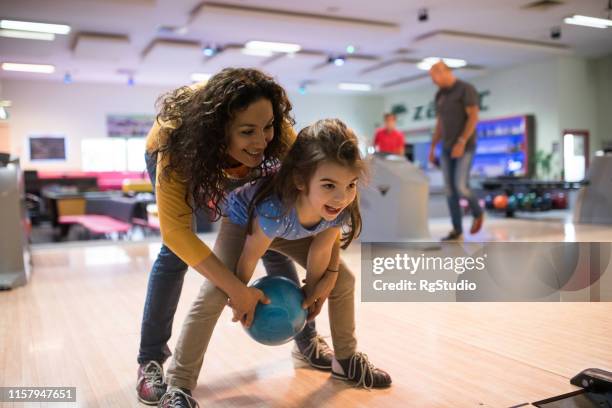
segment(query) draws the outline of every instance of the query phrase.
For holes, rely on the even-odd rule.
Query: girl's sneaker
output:
[[[331,371],[334,354],[331,349],[320,335],[317,335],[306,341],[297,341],[291,354],[296,358],[304,361],[314,368],[326,371]]]
[[[170,387],[166,393],[164,394],[159,403],[159,408],[199,408],[198,402],[191,396],[189,391],[182,389],[178,387]]]
[[[385,388],[390,386],[392,382],[390,375],[385,371],[375,367],[368,359],[367,355],[363,353],[357,352],[350,357],[351,358],[339,360],[334,359],[332,363],[332,377],[352,383],[357,387],[362,387],[367,389],[376,388]]]

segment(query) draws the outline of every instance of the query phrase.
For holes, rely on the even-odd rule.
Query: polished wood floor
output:
[[[194,395],[204,407],[509,407],[574,390],[568,379],[586,367],[612,368],[612,303],[495,303],[483,304],[433,303],[359,303],[357,309],[359,349],[367,353],[371,361],[390,372],[395,382],[390,389],[379,391],[358,390],[332,379],[326,373],[309,369],[293,361],[290,356],[291,345],[266,347],[253,342],[231,319],[228,311],[224,312],[215,333]],[[93,407],[139,407],[135,394],[136,357],[139,339],[139,328],[148,273],[160,243],[150,243],[96,244],[35,248],[33,277],[27,286],[0,293],[0,386],[76,386],[78,403],[65,406]],[[586,241],[612,241],[612,227],[576,226],[558,221],[537,221],[489,219],[484,231],[474,238],[483,240]],[[184,316],[203,279],[193,271],[187,274],[171,341],[172,348]],[[359,273],[359,247],[356,243],[343,255],[355,272]],[[448,220],[432,221],[432,233],[439,237],[446,232]],[[324,315],[317,320],[320,333],[329,336],[328,319]],[[63,406],[59,404],[14,404],[15,407]],[[204,237],[212,244],[214,234]]]

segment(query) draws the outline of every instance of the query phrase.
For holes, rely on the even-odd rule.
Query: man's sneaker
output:
[[[457,232],[453,230],[445,237],[441,238],[441,241],[444,242],[450,242],[459,241],[463,240],[463,236],[462,233]]]
[[[198,402],[191,396],[189,391],[176,387],[170,387],[166,393],[162,397],[159,403],[159,408],[199,408]]]
[[[317,335],[309,340],[303,341],[296,341],[292,354],[296,358],[306,362],[313,367],[321,370],[330,371],[332,367],[332,360],[335,354],[320,335]]]
[[[482,213],[479,217],[475,217],[473,220],[472,225],[470,230],[470,234],[475,234],[479,232],[482,227],[484,219],[484,213]]]
[[[148,405],[157,405],[161,397],[166,391],[166,385],[164,381],[163,368],[157,361],[150,361],[139,366],[138,373],[137,386],[136,388],[139,401]]]
[[[390,386],[392,382],[390,375],[386,372],[375,367],[368,359],[367,355],[363,353],[357,352],[347,359],[339,360],[333,359],[332,368],[332,377],[352,383],[357,387],[362,387],[367,389],[376,388],[385,388]]]

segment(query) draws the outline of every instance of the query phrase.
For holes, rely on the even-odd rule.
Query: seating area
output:
[[[155,221],[151,222],[146,209],[147,205],[155,202],[151,184],[146,175],[141,172],[25,172],[25,188],[31,204],[28,209],[32,220],[34,236],[39,231],[49,231],[48,236],[40,238],[40,233],[38,241],[61,241],[89,239],[128,239],[136,229],[142,237],[159,233],[159,223]]]

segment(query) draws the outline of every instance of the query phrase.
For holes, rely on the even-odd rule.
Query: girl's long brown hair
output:
[[[338,119],[322,119],[300,131],[293,145],[284,159],[278,172],[268,178],[258,190],[249,206],[247,230],[250,235],[255,207],[272,194],[276,195],[282,202],[285,216],[294,205],[301,191],[296,186],[297,176],[308,186],[318,166],[324,162],[331,162],[354,169],[363,177],[367,171],[366,164],[362,158],[358,146],[358,140],[354,132]],[[350,223],[343,229],[341,241],[343,250],[360,234],[362,223],[359,207],[359,199],[358,194],[355,199],[345,210],[349,210],[350,218]]]
[[[266,147],[260,173],[264,175],[274,168],[289,148],[289,133],[294,122],[290,115],[292,107],[284,89],[269,76],[256,69],[246,69],[226,68],[214,76],[203,86],[197,88],[184,86],[160,97],[157,103],[160,109],[156,119],[162,126],[161,131],[167,133],[166,141],[156,150],[159,154],[168,155],[168,165],[162,170],[163,179],[176,178],[187,184],[185,200],[193,210],[204,207],[210,208],[214,221],[220,218],[225,197],[225,190],[228,178],[224,169],[229,167],[227,153],[229,142],[227,130],[236,113],[263,98],[271,101],[274,117],[274,138]]]

